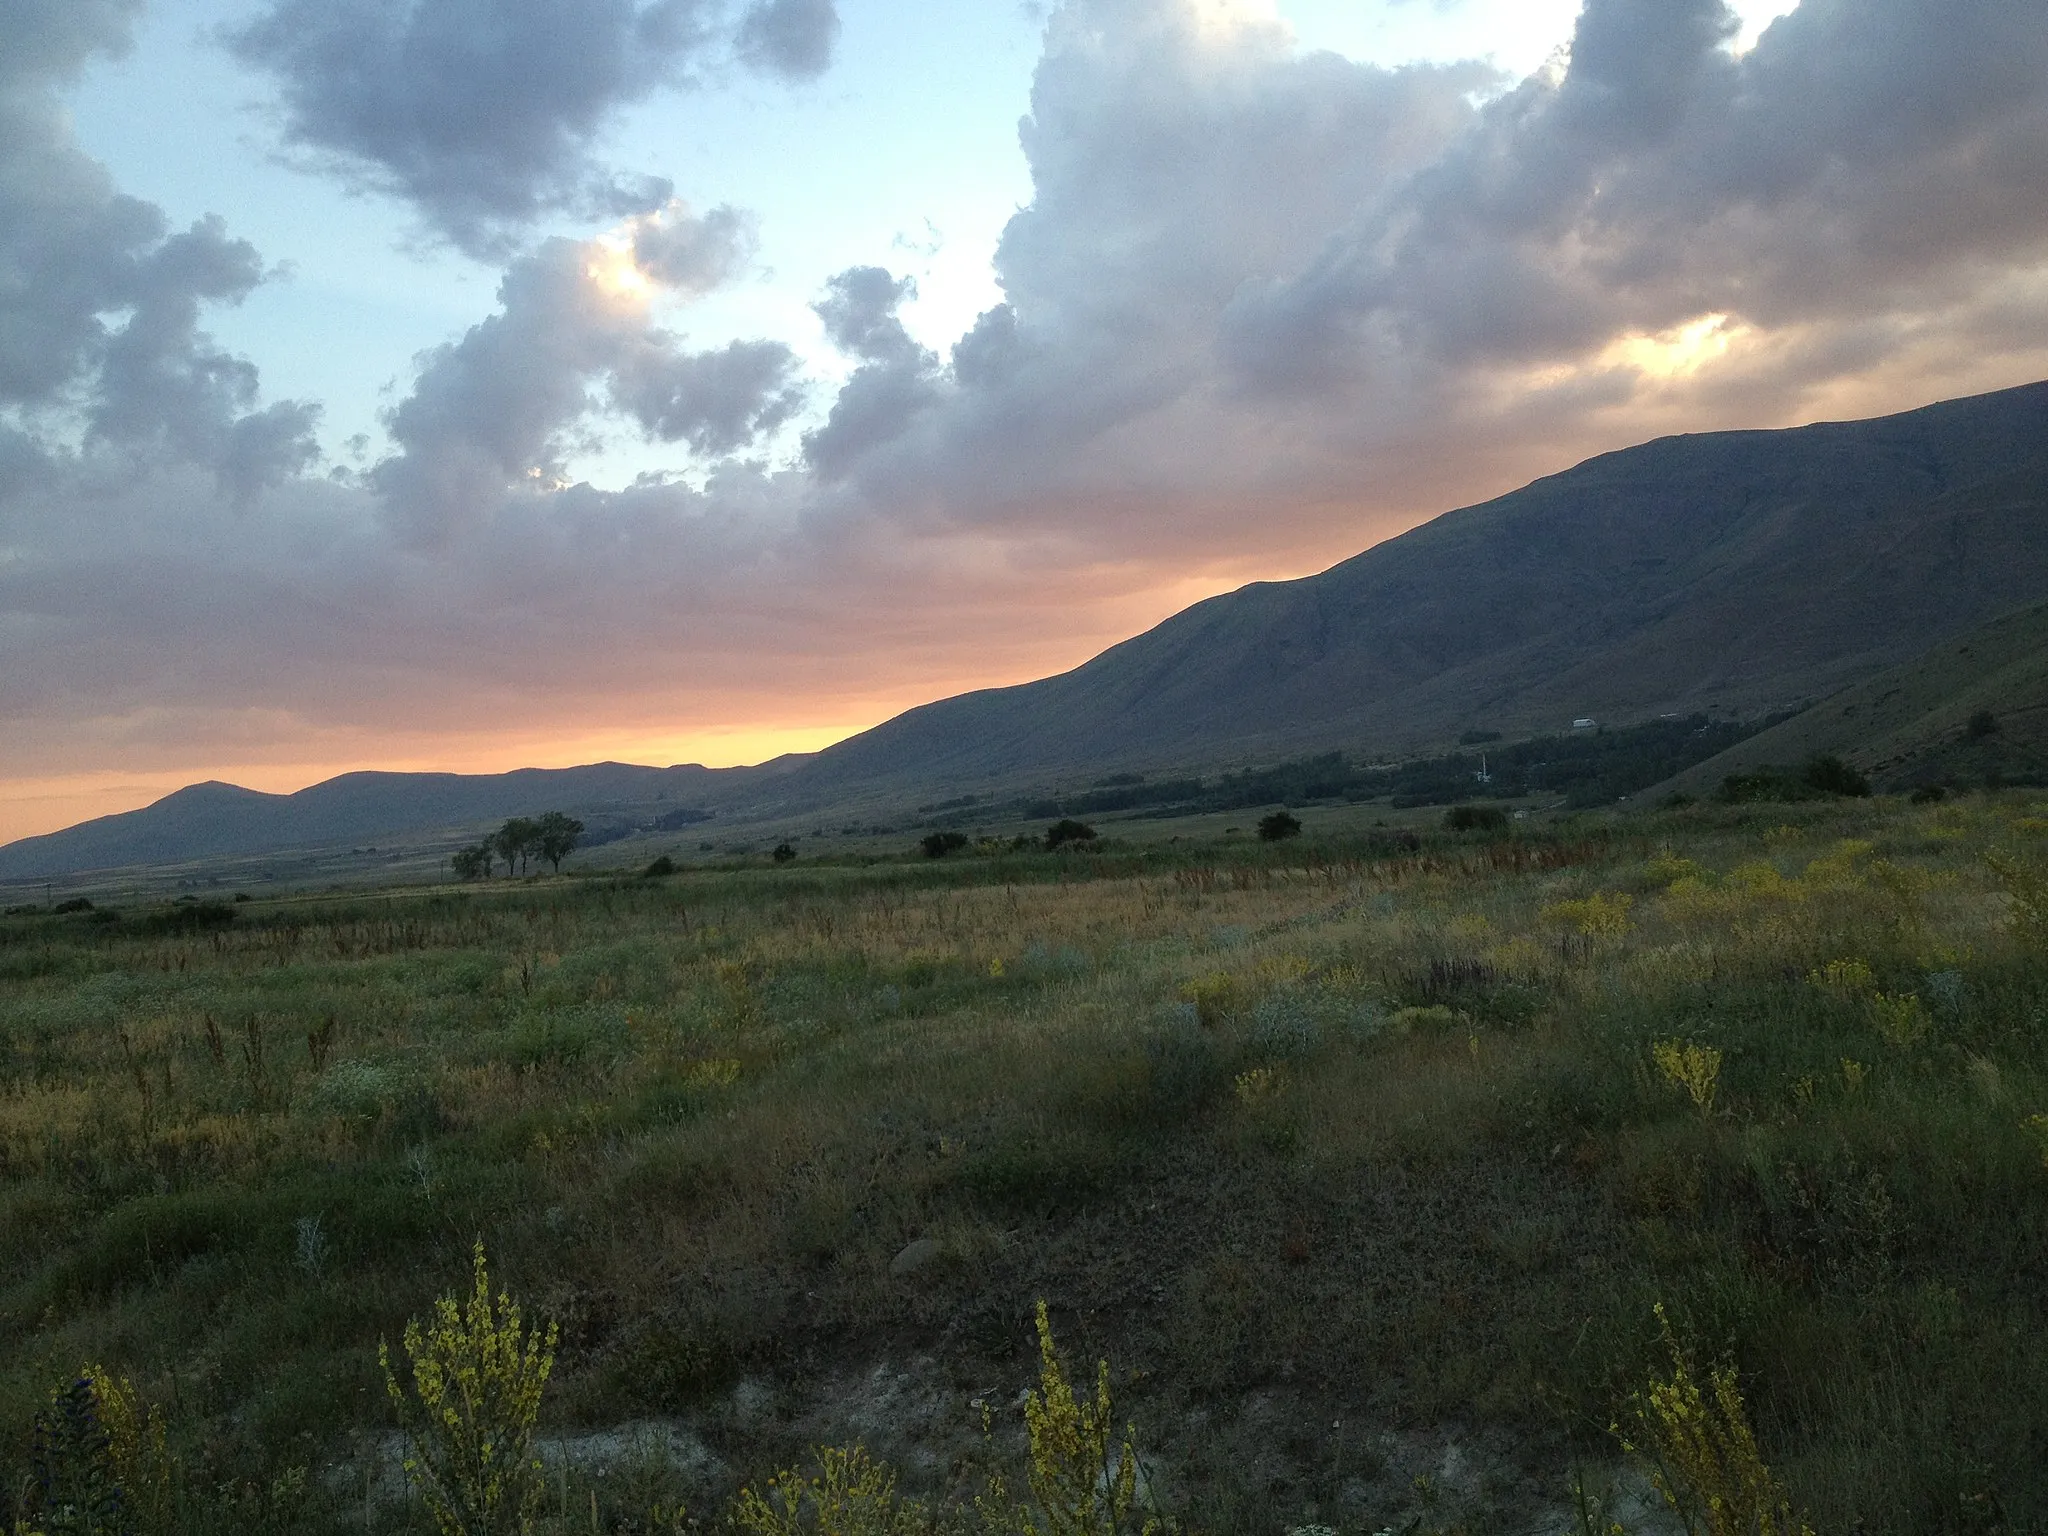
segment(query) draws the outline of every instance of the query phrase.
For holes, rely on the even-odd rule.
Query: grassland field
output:
[[[824,1443],[863,1440],[936,1500],[1017,1444],[1038,1298],[1076,1360],[1108,1359],[1160,1503],[1202,1532],[1542,1529],[1576,1465],[1613,1466],[1612,1423],[1666,1356],[1655,1307],[1697,1359],[1735,1367],[1768,1463],[1818,1532],[2048,1531],[2048,835],[2040,795],[2006,791],[1920,807],[1896,799],[1600,813],[1409,837],[1351,821],[1273,845],[1204,831],[1089,849],[695,869],[658,881],[619,872],[446,886],[0,919],[0,1470],[19,1489],[35,1413],[91,1360],[162,1408],[183,1479],[167,1532],[424,1529],[387,1474],[392,1424],[376,1350],[464,1278],[479,1237],[506,1287],[563,1331],[541,1424],[558,1456],[557,1529],[635,1531],[680,1499],[709,1526],[736,1488]]]

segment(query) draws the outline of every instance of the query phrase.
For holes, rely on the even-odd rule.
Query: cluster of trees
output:
[[[1715,796],[1724,802],[1791,801],[1836,797],[1868,797],[1873,791],[1867,778],[1837,756],[1822,753],[1811,758],[1797,770],[1766,766],[1752,772],[1727,775]]]
[[[515,817],[507,820],[500,829],[473,846],[457,851],[450,860],[456,877],[466,880],[488,878],[501,861],[508,877],[525,871],[532,857],[544,858],[558,874],[562,859],[575,849],[585,829],[583,822],[558,811],[550,811],[536,818]]]

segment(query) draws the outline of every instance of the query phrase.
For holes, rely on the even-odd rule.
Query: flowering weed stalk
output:
[[[404,1470],[441,1536],[509,1536],[531,1530],[543,1491],[541,1465],[533,1450],[534,1426],[559,1335],[556,1326],[525,1328],[518,1304],[507,1294],[491,1297],[484,1246],[480,1240],[474,1247],[473,1289],[465,1304],[451,1294],[437,1299],[429,1322],[409,1321],[402,1338],[412,1377],[410,1392],[401,1385],[385,1345],[378,1350],[388,1392],[407,1438]]]
[[[1654,1377],[1635,1403],[1641,1441],[1623,1437],[1624,1448],[1648,1461],[1652,1482],[1681,1521],[1688,1536],[1813,1536],[1761,1457],[1733,1367],[1710,1369],[1703,1385],[1675,1337],[1660,1302],[1655,1309],[1672,1364],[1670,1377]]]
[[[1673,1085],[1684,1089],[1704,1119],[1712,1117],[1723,1053],[1713,1047],[1672,1039],[1652,1043],[1652,1057],[1665,1078]]]

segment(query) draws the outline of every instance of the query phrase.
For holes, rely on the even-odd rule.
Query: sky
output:
[[[494,770],[599,760],[746,762],[821,746],[929,698],[1061,671],[1207,594],[1320,569],[1428,517],[1659,434],[1862,416],[2048,377],[2048,6],[2017,0],[867,0],[0,0],[0,839],[133,807],[207,777],[283,791],[353,768]]]

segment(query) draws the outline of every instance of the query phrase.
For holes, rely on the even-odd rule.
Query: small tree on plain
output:
[[[541,816],[533,825],[533,845],[542,857],[550,862],[555,873],[559,873],[561,861],[576,847],[585,828],[583,822],[558,811],[550,811]]]
[[[452,869],[457,878],[466,881],[490,877],[495,860],[495,852],[490,841],[486,841],[475,846],[457,850],[450,859]]]
[[[534,850],[537,837],[537,823],[529,818],[515,817],[507,820],[491,840],[491,845],[506,864],[508,877],[517,872],[523,872],[527,859]]]
[[[1267,841],[1277,841],[1299,835],[1302,829],[1301,821],[1284,809],[1269,814],[1261,819],[1257,828],[1259,839]]]

